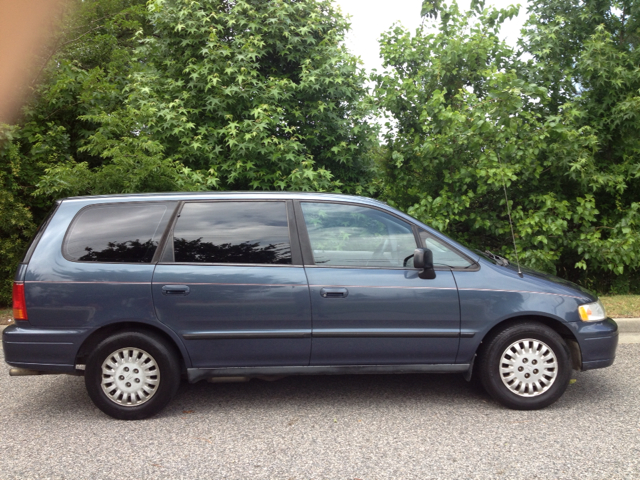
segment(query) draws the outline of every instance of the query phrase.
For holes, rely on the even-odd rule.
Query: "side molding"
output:
[[[365,374],[392,374],[433,373],[466,373],[470,368],[471,364],[435,364],[419,365],[409,364],[405,365],[357,365],[335,366],[301,366],[271,367],[238,367],[216,368],[187,368],[188,382],[193,383],[212,377],[245,377],[268,376],[315,375]]]

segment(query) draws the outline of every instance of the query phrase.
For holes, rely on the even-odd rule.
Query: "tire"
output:
[[[526,322],[507,327],[487,340],[486,346],[479,354],[479,372],[482,385],[489,395],[506,407],[519,410],[533,410],[547,407],[560,398],[569,384],[572,370],[571,355],[566,343],[553,329],[536,322]]]
[[[97,407],[111,417],[123,420],[136,420],[148,418],[158,413],[171,401],[180,384],[180,364],[173,347],[160,337],[152,333],[130,332],[123,332],[108,337],[99,343],[87,360],[85,374],[85,384],[90,398]]]

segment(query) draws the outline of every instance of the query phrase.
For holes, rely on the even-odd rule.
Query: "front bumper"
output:
[[[576,323],[576,336],[581,349],[582,365],[581,370],[588,370],[607,367],[614,363],[619,337],[618,326],[614,320],[608,318],[600,322],[580,322]]]

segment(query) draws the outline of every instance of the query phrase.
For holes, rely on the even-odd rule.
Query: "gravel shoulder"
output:
[[[615,365],[607,369],[574,373],[575,382],[557,403],[542,411],[521,412],[504,409],[456,375],[338,376],[286,378],[276,382],[253,381],[240,384],[184,384],[175,400],[158,417],[138,422],[117,421],[105,416],[90,403],[81,377],[62,376],[8,377],[8,368],[0,368],[0,440],[4,449],[0,461],[0,478],[202,478],[257,479],[510,478],[640,478],[640,345],[620,345]]]

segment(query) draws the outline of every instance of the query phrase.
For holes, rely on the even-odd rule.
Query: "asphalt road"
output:
[[[254,380],[245,384],[184,384],[172,404],[157,417],[146,421],[128,422],[109,419],[90,403],[81,377],[60,376],[8,377],[8,368],[0,368],[0,478],[113,478],[347,479],[474,478],[640,478],[640,344],[620,345],[615,366],[573,375],[576,380],[557,404],[538,412],[517,412],[502,408],[456,375],[345,376],[341,377],[290,377],[274,382]]]

